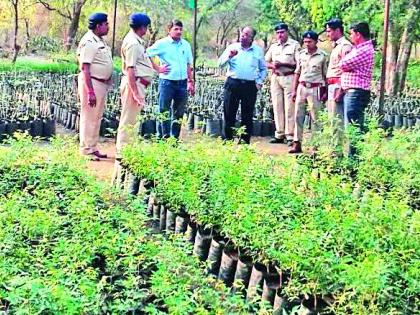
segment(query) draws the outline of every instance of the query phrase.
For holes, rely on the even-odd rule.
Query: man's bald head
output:
[[[247,26],[246,26],[242,28],[240,36],[240,41],[242,46],[246,48],[251,46],[252,43],[256,35],[256,31],[253,27]]]

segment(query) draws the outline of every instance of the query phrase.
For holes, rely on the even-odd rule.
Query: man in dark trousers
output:
[[[354,45],[351,51],[343,57],[339,64],[342,72],[341,79],[341,86],[344,92],[344,125],[346,129],[351,123],[355,125],[362,131],[364,123],[364,109],[368,106],[370,99],[370,93],[374,60],[374,47],[370,35],[369,25],[363,21],[350,26],[350,40]],[[353,143],[350,143],[349,152],[351,156],[356,153],[356,149]]]
[[[246,26],[241,31],[240,38],[240,42],[229,45],[219,59],[219,66],[222,67],[228,66],[227,79],[224,86],[224,138],[227,140],[233,140],[233,128],[235,125],[236,116],[240,102],[241,106],[241,126],[245,126],[245,132],[241,137],[242,142],[249,144],[252,132],[253,122],[253,117],[257,94],[258,90],[261,89],[264,80],[267,74],[267,68],[265,63],[263,50],[258,46],[252,43],[257,32],[252,27]]]

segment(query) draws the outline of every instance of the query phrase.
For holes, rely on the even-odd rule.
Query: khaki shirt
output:
[[[323,51],[318,48],[316,52],[312,54],[308,53],[307,49],[304,49],[300,52],[297,67],[295,73],[300,74],[299,81],[300,82],[320,83],[325,84],[325,76],[327,69],[327,54]]]
[[[113,66],[111,50],[104,40],[97,36],[90,30],[83,36],[81,40],[77,49],[77,57],[79,64],[80,71],[82,68],[82,64],[90,64],[90,72],[92,76],[101,79],[107,80],[111,78],[113,70]]]
[[[352,48],[352,44],[343,36],[338,40],[334,43],[334,47],[332,51],[330,56],[330,60],[326,77],[329,78],[337,78],[341,76],[342,72],[342,71],[339,66],[339,64],[343,57],[350,52]]]
[[[278,42],[271,45],[268,50],[265,56],[265,60],[269,63],[278,62],[285,63],[293,65],[296,65],[299,56],[300,48],[300,44],[296,41],[288,37],[288,40],[283,44]],[[294,70],[287,67],[280,67],[280,72],[289,72]]]
[[[156,72],[153,68],[152,64],[149,57],[146,54],[144,46],[144,41],[132,30],[125,36],[123,41],[121,50],[122,64],[122,71],[124,75],[127,75],[127,68],[134,67],[135,77],[141,77],[150,82],[153,78]]]

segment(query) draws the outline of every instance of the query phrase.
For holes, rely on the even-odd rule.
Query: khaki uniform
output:
[[[326,76],[327,80],[333,78],[340,79],[342,72],[339,66],[340,61],[346,54],[350,52],[352,48],[352,44],[343,36],[333,44],[334,47],[331,53],[327,72]],[[330,118],[336,115],[340,118],[342,122],[344,117],[343,110],[343,104],[341,103],[337,104],[334,100],[335,95],[339,92],[341,87],[340,82],[336,82],[338,83],[328,84],[328,98],[327,107]]]
[[[320,90],[319,86],[315,87],[306,87],[310,84],[316,84],[325,85],[325,76],[327,69],[327,54],[323,51],[319,49],[313,54],[308,53],[307,49],[303,49],[300,53],[297,67],[295,73],[300,75],[296,98],[295,122],[294,141],[302,141],[303,135],[303,128],[306,111],[306,102],[308,105],[310,114],[313,124],[314,130],[316,127],[316,121],[317,113],[320,109],[322,105],[320,98]]]
[[[80,117],[80,149],[82,154],[90,154],[98,150],[97,146],[99,139],[99,134],[100,126],[106,102],[106,98],[109,87],[107,83],[96,80],[95,78],[102,80],[109,80],[112,75],[113,67],[111,50],[107,44],[99,37],[95,35],[92,31],[88,31],[82,38],[77,49],[77,57],[81,71],[83,63],[90,64],[90,72],[92,79],[93,89],[95,93],[97,102],[95,107],[91,107],[88,103],[88,90],[84,82],[82,71],[79,75],[78,80],[78,92],[81,104]]]
[[[274,117],[276,129],[275,136],[276,138],[280,138],[286,135],[289,140],[293,140],[295,107],[291,95],[292,91],[293,75],[294,71],[290,68],[281,66],[280,69],[273,71],[271,78],[271,84],[270,89],[273,106]],[[271,45],[265,56],[266,62],[272,63],[276,62],[287,63],[296,66],[300,48],[299,42],[289,38],[284,44],[279,43],[275,43]]]
[[[148,82],[152,81],[155,74],[156,73],[149,58],[146,55],[143,41],[132,29],[123,40],[121,51],[122,63],[122,69],[123,75],[120,88],[122,108],[117,137],[117,143],[116,145],[117,153],[116,157],[119,158],[121,154],[121,150],[124,145],[130,141],[130,139],[134,132],[133,128],[136,123],[136,118],[138,114],[144,106],[143,103],[140,107],[134,100],[133,95],[129,87],[127,75],[128,75],[127,69],[130,67],[134,68],[137,89],[140,96],[144,99],[146,96],[146,86],[140,82],[140,78]]]

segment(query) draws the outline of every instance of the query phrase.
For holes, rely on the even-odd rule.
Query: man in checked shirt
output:
[[[363,21],[350,26],[350,40],[354,45],[352,49],[341,61],[339,65],[342,71],[341,80],[341,86],[345,93],[344,98],[344,124],[346,128],[350,124],[356,124],[362,131],[364,119],[364,111],[368,104],[370,99],[370,91],[373,67],[374,49],[370,36],[370,32],[369,25]],[[354,145],[350,144],[350,155],[354,155],[355,151]]]

